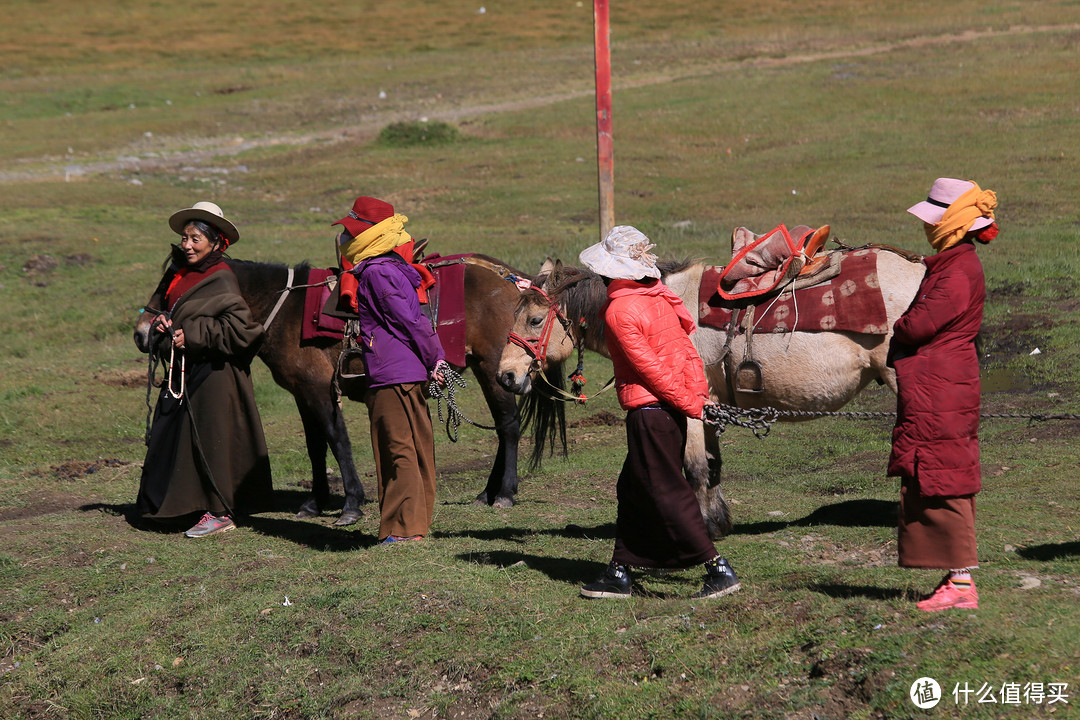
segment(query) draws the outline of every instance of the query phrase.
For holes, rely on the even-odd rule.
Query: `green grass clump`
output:
[[[377,141],[380,145],[391,148],[399,148],[426,145],[430,146],[451,144],[459,141],[462,137],[458,129],[447,123],[439,121],[401,121],[386,126],[379,134]]]

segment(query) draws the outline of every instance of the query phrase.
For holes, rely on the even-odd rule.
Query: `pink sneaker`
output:
[[[935,612],[951,608],[966,609],[978,609],[978,594],[973,582],[969,590],[961,590],[949,580],[945,580],[930,597],[917,603],[918,609],[928,612]]]
[[[230,517],[226,515],[218,517],[208,512],[205,513],[197,524],[185,532],[185,536],[192,538],[203,537],[222,532],[235,529],[235,525]]]

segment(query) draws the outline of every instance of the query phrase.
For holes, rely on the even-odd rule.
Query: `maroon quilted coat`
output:
[[[922,495],[954,497],[975,494],[981,487],[978,433],[980,402],[980,383],[978,359],[974,341],[981,325],[985,295],[984,274],[972,242],[967,241],[926,259],[927,272],[910,307],[895,324],[890,347],[890,362],[897,370],[898,404],[888,475],[917,478]]]

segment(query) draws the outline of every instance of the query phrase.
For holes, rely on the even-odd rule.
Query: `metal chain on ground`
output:
[[[718,434],[722,434],[729,424],[750,429],[759,439],[767,436],[771,430],[771,425],[781,419],[810,419],[824,417],[847,417],[863,419],[895,417],[895,412],[865,411],[807,411],[779,410],[770,407],[746,409],[724,404],[705,406],[704,421],[708,424],[717,426]],[[1080,414],[1029,414],[1007,413],[980,413],[980,418],[997,419],[1021,419],[1030,421],[1065,420],[1080,420]]]
[[[458,442],[459,430],[462,421],[481,429],[488,430],[496,430],[495,426],[487,426],[474,422],[461,412],[456,401],[456,394],[458,389],[463,389],[467,386],[461,374],[448,366],[443,370],[446,381],[445,387],[441,387],[435,380],[431,380],[428,385],[428,395],[437,400],[437,411],[439,422],[445,424],[447,434],[451,442]],[[447,406],[447,414],[445,420],[443,416],[443,403],[444,399]]]
[[[1080,415],[1067,413],[1061,414],[1027,414],[1005,413],[983,413],[979,416],[983,418],[1002,419],[1023,419],[1031,421],[1064,420],[1080,420]]]

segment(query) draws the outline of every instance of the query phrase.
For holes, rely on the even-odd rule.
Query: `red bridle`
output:
[[[547,360],[547,353],[552,331],[556,320],[561,323],[568,334],[570,334],[570,323],[561,311],[558,306],[547,293],[536,287],[530,288],[541,295],[548,303],[548,312],[540,335],[533,337],[524,337],[512,331],[509,334],[507,344],[512,344],[521,348],[533,358],[533,364],[541,370],[545,368]]]

